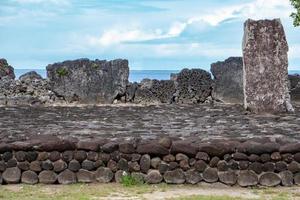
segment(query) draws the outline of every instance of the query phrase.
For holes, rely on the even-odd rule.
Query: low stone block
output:
[[[21,182],[23,183],[30,184],[34,184],[38,183],[38,175],[33,171],[24,171],[22,174],[21,178]]]
[[[39,180],[39,183],[48,184],[54,184],[57,180],[57,174],[54,172],[49,170],[45,170],[41,172],[40,172],[38,176]]]
[[[95,173],[95,177],[98,182],[103,183],[107,183],[111,181],[112,181],[112,180],[114,176],[113,171],[112,173],[111,169],[103,167],[100,167],[100,169],[99,167]]]
[[[247,170],[243,170],[238,173],[238,179],[237,181],[239,185],[243,187],[254,186],[258,184],[258,176],[252,171]]]
[[[165,172],[164,177],[164,179],[166,183],[177,184],[181,184],[185,182],[185,175],[182,169],[175,169],[177,170],[169,171]]]
[[[84,169],[80,169],[76,174],[77,180],[78,182],[83,183],[91,183],[95,181],[95,173]]]
[[[259,183],[264,186],[273,187],[279,185],[281,182],[281,178],[276,174],[271,172],[267,172],[267,173],[262,174],[259,179]]]
[[[11,167],[13,168],[8,168],[3,172],[2,177],[5,182],[9,184],[15,184],[20,182],[21,177],[21,173],[20,169],[16,167]]]
[[[149,184],[157,184],[161,182],[162,182],[163,178],[163,177],[158,170],[149,170],[145,178],[145,182]]]
[[[217,170],[218,169],[212,168],[208,167],[210,168],[205,169],[202,175],[204,181],[205,181],[209,183],[213,183],[218,181],[218,174]]]
[[[58,178],[58,183],[66,185],[69,184],[73,184],[77,182],[77,178],[75,173],[68,169],[67,169],[63,171],[58,175],[57,180]]]

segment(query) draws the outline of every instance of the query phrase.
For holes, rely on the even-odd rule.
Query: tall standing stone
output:
[[[285,112],[293,111],[293,108],[290,102],[290,98],[288,86],[288,46],[283,28],[280,19],[268,20],[261,20],[255,21],[250,19],[245,22],[244,27],[243,50],[244,94],[244,107],[254,112]]]

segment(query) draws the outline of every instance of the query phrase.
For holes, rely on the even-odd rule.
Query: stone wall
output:
[[[260,185],[265,186],[275,186],[279,185],[288,186],[300,184],[300,142],[289,143],[262,138],[244,141],[232,140],[207,140],[203,139],[183,140],[179,138],[163,138],[159,140],[143,140],[139,138],[128,140],[121,139],[117,140],[98,139],[79,141],[75,138],[60,139],[56,137],[45,136],[44,138],[37,138],[9,143],[0,143],[0,183],[5,184],[25,183],[30,184],[42,183],[47,184],[70,184],[80,182],[88,183],[93,182],[107,183],[115,181],[120,182],[122,176],[127,174],[149,184],[156,184],[162,182],[173,184],[195,184],[201,182],[213,183],[220,182],[230,186],[237,185],[244,187]]]

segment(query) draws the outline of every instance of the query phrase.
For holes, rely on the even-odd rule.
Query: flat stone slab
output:
[[[238,139],[259,138],[263,137],[276,138],[281,138],[285,140],[300,140],[300,104],[295,104],[295,113],[284,113],[276,115],[257,115],[245,112],[242,106],[238,105],[214,104],[216,105],[159,105],[145,106],[127,105],[72,107],[0,107],[0,142],[7,142],[27,140],[30,137],[48,135],[61,136],[65,137],[70,136],[81,139],[99,138],[115,138],[130,137],[155,138],[165,136],[192,138],[195,137],[209,139],[235,138]],[[66,143],[61,145],[66,148]]]

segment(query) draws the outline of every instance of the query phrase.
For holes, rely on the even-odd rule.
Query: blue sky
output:
[[[106,59],[125,58],[129,60],[131,69],[167,69],[171,70],[180,69],[185,67],[209,69],[212,62],[223,60],[231,56],[240,56],[244,21],[248,18],[256,19],[273,18],[281,18],[284,25],[288,40],[290,49],[289,53],[290,69],[300,70],[300,28],[293,27],[292,20],[289,16],[293,9],[290,5],[289,0],[147,0],[0,0],[0,57],[6,58],[10,64],[17,68],[45,68],[46,65],[54,62],[85,57],[92,59]]]

